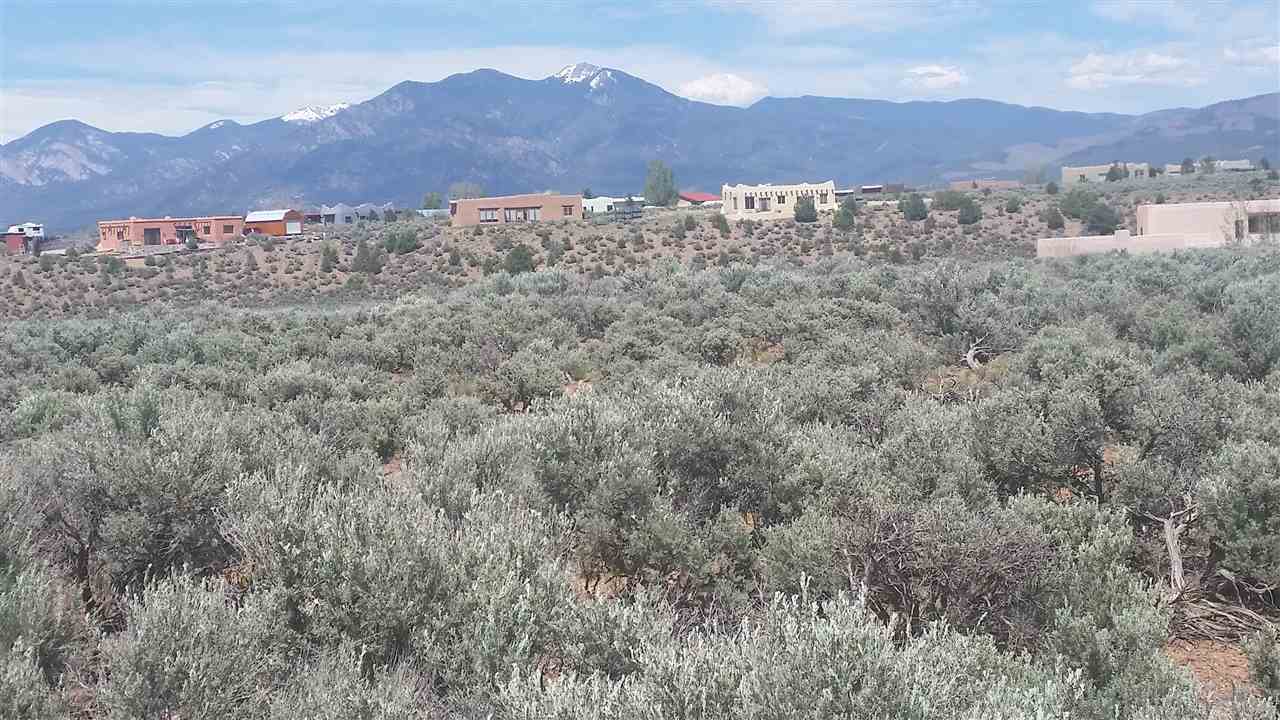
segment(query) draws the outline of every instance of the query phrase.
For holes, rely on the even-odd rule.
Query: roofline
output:
[[[491,196],[475,198],[463,198],[449,201],[450,203],[467,202],[477,202],[507,200],[522,198],[534,198],[539,197],[552,198],[556,197],[563,198],[575,198],[582,199],[581,194],[541,193],[526,193],[520,194],[501,196]]]
[[[243,220],[245,216],[237,215],[216,215],[212,216],[199,216],[177,217],[153,218],[130,218],[111,220],[100,220],[96,222],[99,224],[125,223],[134,222],[166,222],[200,220],[219,220],[234,219]]]

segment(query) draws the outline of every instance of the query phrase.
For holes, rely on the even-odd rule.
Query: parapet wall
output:
[[[1104,253],[1121,250],[1134,254],[1164,252],[1189,249],[1222,247],[1225,243],[1220,234],[1206,233],[1183,233],[1132,235],[1125,229],[1112,235],[1048,238],[1037,240],[1037,257],[1066,257]]]

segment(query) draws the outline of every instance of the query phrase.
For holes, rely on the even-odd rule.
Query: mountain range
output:
[[[70,230],[110,217],[244,212],[255,208],[367,201],[416,206],[426,191],[445,191],[453,181],[477,182],[488,194],[591,188],[597,193],[622,195],[642,190],[647,162],[660,158],[672,167],[680,187],[718,192],[721,184],[834,179],[838,185],[879,182],[928,183],[970,177],[1021,177],[1029,167],[1089,164],[1119,161],[1177,162],[1185,157],[1280,158],[1280,92],[1201,107],[1178,108],[1137,115],[1071,112],[978,99],[904,102],[822,97],[764,98],[743,109],[688,100],[619,70],[578,63],[542,80],[527,80],[484,68],[430,83],[405,81],[362,103],[310,107],[249,125],[222,119],[180,137],[148,133],[108,132],[71,119],[52,123],[0,147],[0,222],[41,221],[53,230]]]

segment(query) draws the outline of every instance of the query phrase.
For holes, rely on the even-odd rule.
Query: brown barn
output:
[[[244,232],[279,237],[302,234],[303,216],[299,211],[290,209],[279,209],[249,212],[244,219]]]

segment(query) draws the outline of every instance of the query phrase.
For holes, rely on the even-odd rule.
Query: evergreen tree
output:
[[[1065,226],[1065,221],[1063,216],[1057,206],[1051,206],[1043,212],[1042,218],[1050,230],[1062,230]]]
[[[1059,187],[1056,182],[1051,181],[1046,185],[1045,190],[1046,194],[1051,195],[1057,195],[1059,191]]]
[[[844,232],[849,232],[855,229],[856,225],[856,218],[858,211],[856,198],[851,195],[841,201],[840,206],[833,219],[833,227]]]
[[[982,217],[982,212],[977,202],[967,197],[965,202],[960,206],[957,218],[957,222],[962,225],[971,225],[980,221]]]
[[[799,197],[794,206],[794,216],[796,221],[802,223],[812,223],[817,221],[817,213],[813,198],[808,196]]]
[[[1194,174],[1196,171],[1196,163],[1192,158],[1186,157],[1181,163],[1181,171],[1183,175]]]
[[[443,207],[443,202],[440,193],[436,192],[429,192],[424,197],[422,207],[424,209],[439,209]]]
[[[654,160],[649,163],[644,192],[645,199],[648,204],[662,206],[669,206],[674,204],[677,198],[676,184],[672,170],[660,160]]]

